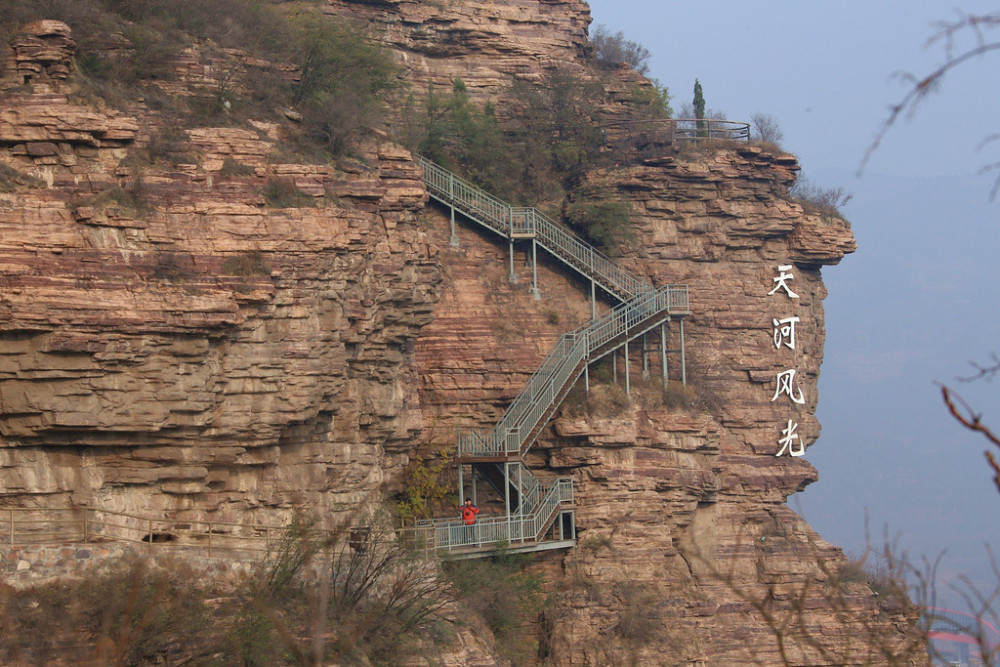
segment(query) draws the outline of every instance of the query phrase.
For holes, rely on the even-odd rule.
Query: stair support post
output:
[[[510,542],[512,537],[511,530],[510,486],[510,482],[509,469],[510,463],[505,461],[504,464],[504,485],[505,507],[505,512],[507,527],[507,534],[508,542]]]
[[[591,320],[596,319],[596,287],[595,282],[592,278],[590,282],[591,284],[590,296],[591,306]]]
[[[509,282],[512,284],[518,284],[518,279],[514,267],[514,245],[513,238],[509,238]]]
[[[590,384],[589,379],[589,362],[585,363],[584,372],[585,392],[588,397],[589,395]]]
[[[681,359],[681,375],[682,385],[686,387],[686,360],[685,349],[684,326],[684,318],[680,316],[679,321],[680,349]]]
[[[648,380],[649,376],[649,369],[647,353],[646,339],[646,335],[645,331],[642,335],[641,343],[642,365],[642,376],[643,380]]]
[[[464,503],[464,498],[463,471],[464,465],[459,461],[457,466],[458,470],[458,486],[459,504]],[[474,468],[472,471],[473,479],[474,477]]]
[[[630,385],[629,352],[629,347],[627,335],[624,344],[625,377],[625,385],[626,395],[630,397]]]
[[[668,387],[668,366],[666,340],[666,329],[667,323],[666,321],[660,324],[660,344],[661,372],[664,389]]]
[[[518,503],[517,514],[523,518],[524,506],[523,478],[522,475],[523,467],[518,463],[517,472],[518,481],[517,485],[518,493]]]
[[[455,224],[455,208],[454,204],[455,196],[454,192],[455,188],[455,178],[453,174],[449,173],[448,176],[448,191],[449,201],[452,203],[451,208],[451,231],[450,244],[456,248],[459,244]]]
[[[537,243],[536,238],[533,237],[531,241],[532,284],[531,292],[534,300],[540,300],[540,293],[537,282]]]

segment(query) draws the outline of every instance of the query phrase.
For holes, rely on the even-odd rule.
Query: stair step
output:
[[[416,156],[424,171],[424,180],[429,196],[510,241],[533,239],[532,258],[536,244],[621,302],[620,306],[572,332],[563,335],[490,433],[460,434],[456,458],[459,464],[471,463],[497,492],[506,497],[510,512],[520,508],[521,502],[534,504],[518,515],[521,531],[528,521],[539,537],[545,533],[562,513],[562,482],[558,482],[542,496],[541,485],[521,461],[587,365],[675,316],[690,314],[687,285],[677,285],[655,288],[646,280],[631,273],[533,208],[512,206],[422,156]],[[488,552],[481,538],[468,539],[468,528],[445,523],[444,539],[450,551],[457,544],[458,550],[479,556]],[[506,479],[501,465],[518,462],[518,480]],[[476,525],[472,533],[479,535],[485,530]],[[433,528],[437,545],[439,526]],[[505,529],[511,531],[510,515]],[[553,494],[560,498],[552,505]],[[528,471],[528,483],[522,476]],[[572,496],[571,482],[567,494]]]

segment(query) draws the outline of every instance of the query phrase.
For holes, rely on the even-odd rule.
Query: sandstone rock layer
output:
[[[543,257],[539,270],[542,299],[531,299],[525,246],[514,247],[515,284],[510,284],[508,246],[471,227],[461,227],[459,248],[449,245],[448,214],[428,204],[419,171],[408,153],[380,137],[337,166],[289,163],[276,157],[282,127],[258,121],[245,128],[193,128],[170,157],[143,164],[135,158],[166,130],[148,110],[128,114],[71,102],[62,79],[71,34],[47,24],[15,44],[0,111],[0,504],[48,507],[92,506],[166,517],[278,524],[304,508],[332,522],[403,487],[405,466],[415,457],[450,456],[458,429],[492,425],[560,334],[589,318],[588,286]],[[636,238],[619,260],[656,284],[687,283],[693,312],[683,323],[688,390],[680,389],[680,322],[672,321],[667,345],[671,387],[664,395],[655,341],[646,352],[651,372],[643,379],[640,348],[632,349],[635,392],[629,401],[608,383],[612,373],[596,368],[591,400],[576,392],[528,456],[539,475],[570,474],[576,481],[578,548],[536,556],[532,566],[544,574],[554,601],[527,635],[537,640],[539,659],[554,664],[750,663],[845,664],[879,661],[878,647],[898,647],[911,629],[906,607],[872,599],[865,584],[837,580],[844,558],[788,508],[785,500],[817,478],[807,450],[820,434],[815,412],[824,338],[822,272],[856,247],[847,222],[808,212],[787,194],[798,168],[794,158],[749,145],[663,152],[589,174],[583,188],[616,192],[630,207]],[[395,51],[415,92],[461,77],[477,97],[493,97],[512,75],[536,81],[555,66],[586,72],[588,6],[573,0],[435,2],[331,0],[329,13],[356,18]],[[290,183],[310,204],[280,208],[266,193],[273,182]],[[490,653],[466,635],[469,660],[488,661]],[[192,85],[203,86],[208,72],[180,62]],[[28,92],[17,75],[43,82]],[[776,627],[796,627],[783,645]],[[807,456],[775,456],[784,447]]]

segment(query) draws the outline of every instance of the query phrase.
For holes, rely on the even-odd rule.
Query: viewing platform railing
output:
[[[675,143],[695,143],[716,140],[725,140],[745,143],[751,140],[751,124],[747,122],[718,119],[676,118],[678,119],[647,119],[625,120],[608,124],[604,128],[607,141],[612,144],[623,141],[633,145],[647,143],[669,145]]]
[[[498,544],[515,545],[541,541],[562,505],[573,505],[573,490],[572,479],[563,477],[550,480],[538,480],[542,499],[531,512],[521,515],[480,517],[475,524],[467,525],[458,520],[452,521],[433,520],[419,521],[413,531],[414,537],[425,545],[425,549],[452,551],[458,549],[480,550],[493,547]]]

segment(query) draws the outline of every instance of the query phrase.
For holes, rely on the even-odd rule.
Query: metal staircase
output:
[[[516,282],[513,269],[513,243],[530,239],[534,295],[538,298],[536,246],[540,246],[558,260],[591,282],[591,300],[598,285],[621,304],[597,318],[586,324],[562,336],[493,429],[459,433],[457,455],[460,498],[465,497],[463,467],[470,464],[473,496],[477,473],[505,499],[505,515],[482,518],[470,527],[458,521],[431,520],[417,523],[416,533],[431,548],[447,551],[457,556],[475,557],[487,554],[499,542],[506,543],[511,551],[535,551],[575,545],[572,480],[568,478],[538,479],[522,462],[525,455],[581,374],[589,381],[588,365],[624,347],[627,370],[629,343],[659,327],[662,376],[667,378],[665,325],[674,318],[681,322],[681,354],[683,371],[683,316],[690,313],[687,285],[668,285],[658,288],[626,270],[535,209],[511,206],[427,159],[419,156],[429,196],[451,209],[452,245],[458,245],[455,227],[456,212],[507,239],[510,245],[511,281]]]
[[[454,226],[456,212],[513,242],[519,239],[531,239],[533,260],[535,244],[540,245],[556,258],[622,302],[642,293],[654,290],[649,282],[627,271],[603,254],[533,208],[511,206],[424,157],[418,156],[418,161],[424,169],[424,181],[430,197],[449,207],[452,212],[452,243],[457,245]],[[533,270],[533,289],[537,290],[537,272]]]

